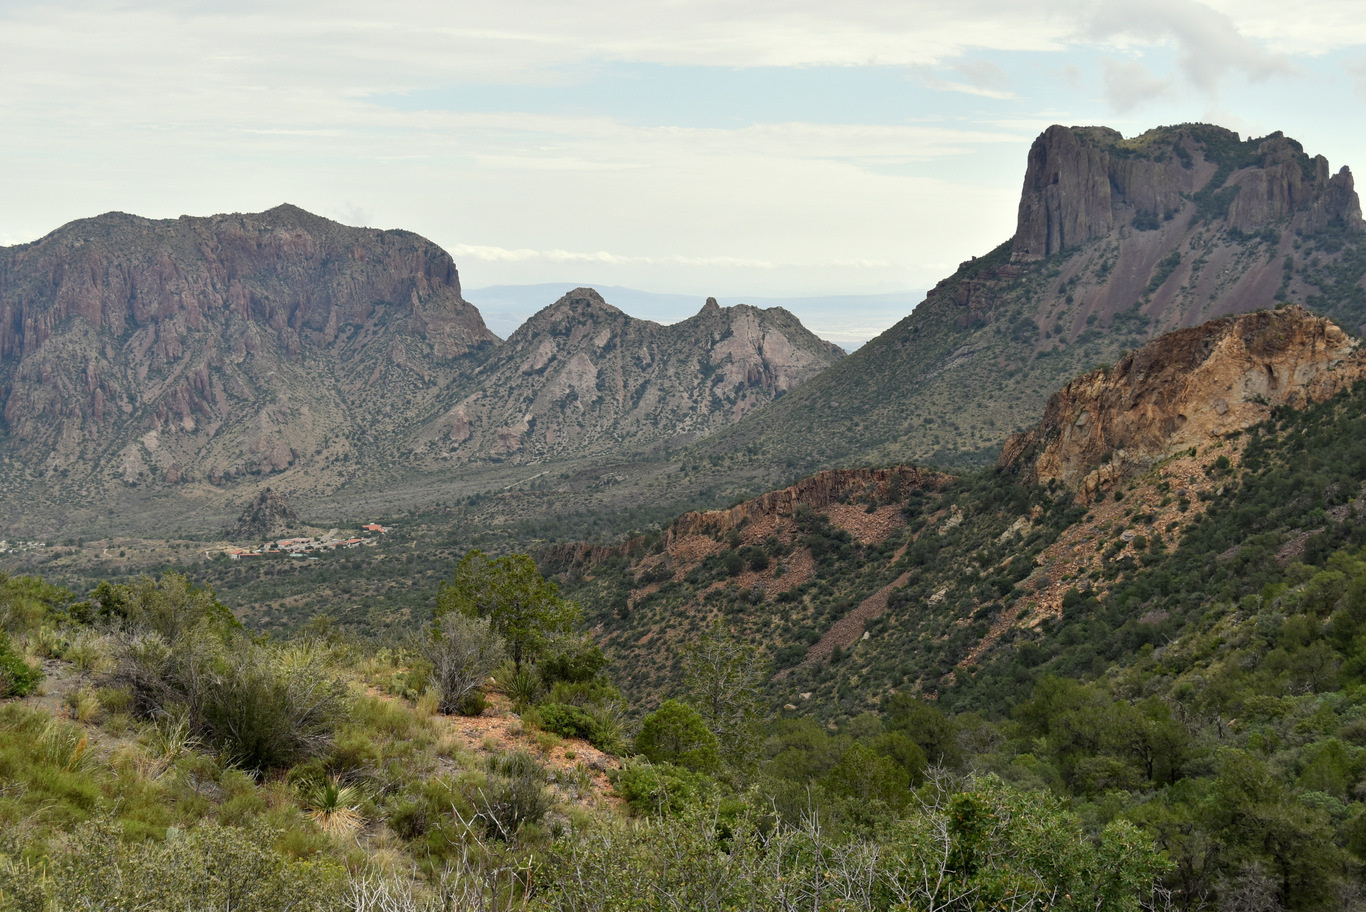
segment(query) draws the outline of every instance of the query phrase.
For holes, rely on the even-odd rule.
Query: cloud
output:
[[[1158,77],[1142,64],[1136,61],[1122,61],[1108,58],[1103,61],[1103,77],[1106,99],[1116,112],[1127,113],[1141,104],[1169,95],[1172,89],[1172,80]]]
[[[1340,0],[1298,0],[1293,5],[1280,0],[1205,0],[1209,7],[1229,16],[1237,23],[1239,34],[1261,43],[1267,48],[1278,53],[1317,56],[1342,48],[1366,44],[1366,21],[1359,4]]]
[[[1013,96],[1010,92],[1010,80],[1006,73],[999,65],[985,59],[967,59],[953,65],[953,69],[966,78],[973,87],[986,91],[992,91]]]
[[[1115,42],[1120,45],[1175,42],[1179,69],[1192,85],[1209,94],[1216,93],[1223,78],[1231,72],[1240,71],[1253,81],[1293,73],[1293,67],[1287,56],[1271,52],[1243,35],[1231,17],[1208,6],[1188,0],[1151,0],[1140,5],[1125,0],[1103,0],[1097,7],[1089,25],[1089,35],[1096,40]]]

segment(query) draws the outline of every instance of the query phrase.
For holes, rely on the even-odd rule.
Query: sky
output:
[[[158,218],[266,209],[285,201],[349,224],[417,231],[452,252],[466,288],[551,283],[604,284],[734,303],[751,298],[794,299],[919,292],[1011,236],[1029,143],[1049,124],[1106,124],[1129,136],[1161,124],[1210,121],[1255,137],[1280,129],[1332,163],[1366,166],[1366,0],[1146,0],[1080,0],[1023,4],[1001,0],[846,0],[842,3],[762,0],[471,0],[86,2],[0,0],[0,246],[33,240],[71,220],[115,209]],[[870,334],[905,313],[861,314],[854,334],[839,306],[797,314],[828,337]]]

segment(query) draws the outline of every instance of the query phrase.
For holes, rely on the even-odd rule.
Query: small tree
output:
[[[707,630],[689,650],[685,659],[685,677],[691,703],[717,738],[723,760],[736,769],[746,769],[756,764],[762,726],[766,713],[762,689],[767,673],[767,665],[753,646],[740,642],[718,623]]]
[[[534,662],[557,637],[570,632],[581,616],[577,604],[560,597],[557,586],[540,575],[533,560],[528,555],[512,555],[492,559],[476,548],[467,553],[457,564],[451,581],[443,586],[438,596],[436,614],[438,619],[451,613],[487,619],[492,629],[505,641],[515,667],[519,672],[524,661]]]
[[[667,700],[657,710],[645,717],[636,742],[636,750],[653,763],[669,763],[699,772],[713,772],[721,765],[717,738],[708,728],[700,714],[693,708],[675,700]]]
[[[505,652],[502,641],[492,629],[488,618],[476,618],[453,612],[437,617],[421,647],[423,655],[433,666],[433,679],[440,695],[439,711],[446,714],[463,712],[468,705],[468,700],[485,682],[493,670],[504,660]]]

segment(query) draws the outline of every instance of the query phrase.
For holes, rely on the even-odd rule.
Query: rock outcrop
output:
[[[1063,127],[1054,125],[1037,138],[1029,153],[1011,256],[1016,261],[1038,260],[1068,250],[1144,217],[1153,220],[1181,210],[1185,202],[1200,193],[1225,193],[1221,202],[1229,226],[1248,233],[1299,213],[1308,213],[1307,224],[1315,231],[1336,224],[1361,232],[1361,212],[1347,168],[1330,179],[1327,160],[1321,156],[1310,159],[1299,144],[1276,132],[1259,141],[1241,141],[1236,133],[1207,125],[1161,128],[1126,141],[1116,130],[1100,127]]]
[[[276,538],[298,529],[301,525],[298,517],[288,504],[284,496],[270,488],[266,488],[245,508],[235,527],[230,532],[231,539],[257,542]]]
[[[636,536],[616,546],[573,542],[545,546],[537,552],[537,563],[551,572],[584,571],[599,563],[621,557],[638,560],[650,553],[649,543],[658,539],[658,548],[667,551],[689,538],[723,536],[750,526],[771,531],[778,524],[789,524],[801,506],[820,514],[834,507],[843,509],[842,516],[832,518],[836,525],[856,527],[859,513],[867,517],[869,504],[876,508],[900,504],[904,498],[916,491],[936,491],[954,479],[950,475],[910,466],[874,469],[868,468],[828,470],[722,510],[692,511],[682,514],[663,530],[662,536]],[[885,521],[885,516],[872,522]]]
[[[684,536],[726,534],[746,523],[766,517],[791,517],[801,505],[820,513],[835,504],[891,502],[899,501],[913,490],[937,490],[953,478],[942,473],[910,466],[879,469],[847,469],[823,471],[780,490],[770,492],[723,510],[684,513],[666,531],[666,543]]]
[[[1366,360],[1358,351],[1358,343],[1331,322],[1297,306],[1221,319],[1168,334],[1121,359],[1113,368],[1095,370],[1071,382],[1050,399],[1042,422],[1032,430],[1012,437],[1003,448],[999,465],[1035,482],[1058,482],[1076,489],[1084,501],[1163,459],[1194,446],[1201,449],[1224,436],[1265,420],[1276,406],[1299,407],[1325,399],[1366,375]]]
[[[1227,315],[1298,303],[1334,320],[1348,333],[1366,336],[1366,261],[1360,204],[1347,168],[1332,176],[1327,162],[1280,133],[1248,141],[1220,127],[1192,124],[1155,129],[1130,139],[1103,127],[1050,127],[1035,141],[1027,159],[1016,234],[994,250],[972,259],[935,286],[912,314],[813,380],[705,444],[707,455],[756,454],[766,464],[812,471],[835,465],[910,463],[962,468],[994,461],[1005,438],[1044,408],[1048,394],[1093,365],[1115,360],[1159,335]]]

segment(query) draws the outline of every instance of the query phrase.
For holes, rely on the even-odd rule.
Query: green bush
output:
[[[667,763],[653,764],[636,760],[627,763],[611,776],[616,793],[625,800],[635,813],[646,816],[673,816],[711,790],[711,781],[707,776]]]
[[[0,698],[26,696],[34,690],[42,679],[43,675],[41,671],[31,666],[15,653],[8,637],[4,632],[0,630]]]
[[[337,908],[343,897],[345,871],[338,866],[288,860],[270,847],[280,835],[275,830],[246,831],[205,822],[186,832],[171,828],[164,841],[125,842],[117,824],[107,819],[76,829],[45,871],[36,866],[23,866],[0,856],[0,886],[13,881],[18,896],[42,898],[42,904],[30,908],[97,909],[235,909],[244,912],[302,912]]]
[[[659,709],[645,717],[636,740],[636,751],[654,763],[667,763],[704,773],[715,772],[720,766],[719,744],[716,737],[708,728],[701,715],[692,707],[674,700],[667,700]]]
[[[492,628],[488,618],[471,617],[457,612],[450,612],[435,619],[427,636],[422,640],[421,652],[432,667],[431,675],[440,695],[438,710],[446,714],[466,714],[477,703],[470,698],[482,689],[491,674],[503,660],[505,651],[502,639]]]
[[[487,836],[507,842],[512,840],[524,826],[538,824],[550,809],[551,802],[546,790],[547,775],[545,771],[530,754],[521,751],[489,758],[487,788],[481,789],[474,803]]]
[[[237,631],[221,634],[204,625],[182,634],[172,646],[159,633],[123,634],[114,640],[115,667],[100,683],[127,691],[131,710],[143,718],[184,717],[194,735],[222,751],[232,761],[252,770],[282,768],[326,753],[347,708],[344,684],[327,674],[327,665],[314,646],[275,648],[256,643]]]
[[[596,725],[592,717],[580,707],[562,703],[543,703],[535,709],[541,729],[566,737],[580,738],[594,743],[597,734]]]

